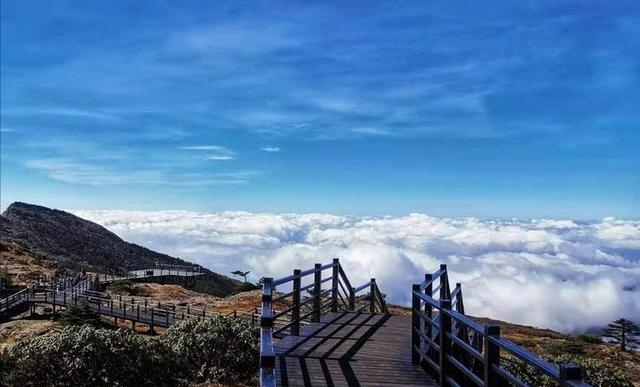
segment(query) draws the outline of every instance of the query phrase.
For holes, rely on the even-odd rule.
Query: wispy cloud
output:
[[[179,148],[185,150],[201,151],[206,152],[207,156],[206,157],[207,160],[218,161],[227,161],[236,159],[236,153],[233,151],[223,146],[215,145],[197,145],[193,146],[183,146]]]
[[[230,153],[231,151],[227,148],[222,146],[214,145],[197,145],[195,146],[181,146],[180,149],[186,150],[190,150],[211,151],[217,151],[223,153]]]
[[[114,121],[121,119],[118,116],[111,114],[95,110],[88,110],[76,108],[62,107],[17,107],[15,108],[10,108],[2,109],[2,114],[9,116],[19,116],[42,115],[59,116],[73,118],[78,118],[93,119]]]
[[[44,158],[28,160],[25,164],[27,168],[41,172],[51,179],[67,183],[82,185],[97,186],[156,185],[179,187],[193,187],[239,185],[249,183],[251,178],[259,173],[254,171],[237,171],[210,173],[195,173],[182,170],[176,170],[157,166],[153,168],[135,168],[124,165],[97,161],[83,162],[67,158]]]
[[[11,132],[15,132],[16,130],[12,128],[8,128],[2,127],[0,128],[0,132],[6,133]]]
[[[51,179],[69,183],[96,186],[114,185],[135,184],[160,184],[168,182],[160,171],[147,169],[135,170],[118,170],[102,164],[93,162],[80,162],[68,159],[60,158],[50,158],[48,159],[37,159],[29,160],[24,164],[28,168],[37,170],[45,174]]]
[[[388,136],[392,134],[389,131],[382,129],[370,127],[362,127],[360,128],[354,128],[350,130],[352,133],[364,135],[379,136]]]
[[[235,156],[224,154],[221,154],[217,155],[213,155],[207,156],[206,160],[221,161],[225,161],[234,160],[235,158]]]
[[[268,147],[264,147],[260,148],[260,150],[266,152],[270,152],[274,153],[279,152],[281,151],[280,147],[274,146],[266,146]]]

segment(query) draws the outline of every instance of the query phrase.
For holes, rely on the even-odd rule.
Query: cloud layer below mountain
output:
[[[436,218],[421,214],[395,217],[338,216],[327,214],[276,214],[239,212],[201,213],[178,211],[139,212],[110,210],[106,211],[72,211],[77,215],[101,224],[125,239],[165,253],[191,260],[222,274],[237,269],[250,270],[255,277],[288,275],[293,268],[306,268],[317,262],[326,262],[338,256],[354,283],[364,283],[370,277],[375,277],[391,302],[408,304],[410,284],[421,280],[423,273],[435,271],[441,262],[449,265],[451,282],[462,282],[467,313],[564,331],[580,331],[603,325],[620,316],[640,320],[640,220],[621,220],[609,218],[589,223],[546,219],[523,221]]]

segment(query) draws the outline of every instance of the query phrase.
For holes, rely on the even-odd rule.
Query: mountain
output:
[[[59,269],[83,270],[101,273],[117,273],[127,270],[154,268],[156,263],[175,265],[194,265],[187,261],[156,252],[136,244],[126,242],[116,235],[100,225],[60,210],[15,201],[0,217],[0,243],[4,246],[16,244],[26,249],[42,260],[51,262]],[[247,286],[238,281],[202,268],[206,275],[194,278],[194,290],[217,295],[225,295],[245,288]]]

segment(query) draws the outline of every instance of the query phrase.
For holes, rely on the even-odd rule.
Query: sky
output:
[[[416,212],[445,217],[602,219],[608,216],[631,219],[640,216],[640,5],[635,1],[392,2],[170,1],[51,1],[10,0],[1,2],[0,120],[1,206],[20,200],[59,208],[86,209],[287,212],[401,216]]]

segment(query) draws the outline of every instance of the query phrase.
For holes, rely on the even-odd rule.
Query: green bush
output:
[[[577,336],[577,339],[583,342],[591,344],[602,344],[603,342],[601,338],[597,336],[585,334],[584,334]]]
[[[87,325],[98,327],[102,326],[101,320],[99,315],[91,309],[87,303],[80,303],[80,304],[72,306],[61,312],[57,320],[64,325],[76,326]]]
[[[633,383],[625,376],[623,372],[611,365],[601,360],[565,354],[556,356],[544,356],[545,359],[557,365],[570,363],[578,365],[582,367],[585,374],[585,380],[594,387],[633,387]],[[518,359],[512,358],[503,358],[502,361],[504,367],[512,374],[520,379],[528,385],[539,387],[556,387],[557,383],[550,378],[545,376],[538,370]]]
[[[585,353],[585,349],[584,342],[576,340],[565,340],[567,341],[554,342],[547,346],[546,350],[549,355],[554,356],[559,356],[564,354],[568,354],[581,355]]]
[[[169,328],[163,338],[178,360],[179,368],[184,372],[183,376],[190,380],[200,381],[209,380],[225,383],[244,383],[249,382],[256,377],[259,354],[258,340],[256,332],[243,320],[219,316],[215,318],[201,321],[191,320],[186,320]]]
[[[3,372],[3,385],[27,387],[52,387],[75,386],[79,387],[144,386],[174,386],[178,384],[174,378],[175,366],[168,349],[162,341],[121,330],[95,329],[89,326],[66,326],[60,334],[51,334],[21,341],[7,351],[4,361],[4,367],[9,372]]]
[[[66,326],[60,334],[54,333],[18,342],[0,357],[0,386],[17,387],[59,387],[66,386],[89,387],[117,386],[124,387],[178,386],[193,382],[211,381],[232,384],[255,384],[259,354],[257,336],[249,325],[243,321],[221,316],[213,319],[200,321],[192,320],[182,322],[169,328],[164,336],[156,337],[143,336],[123,330],[96,329],[90,325]]]

